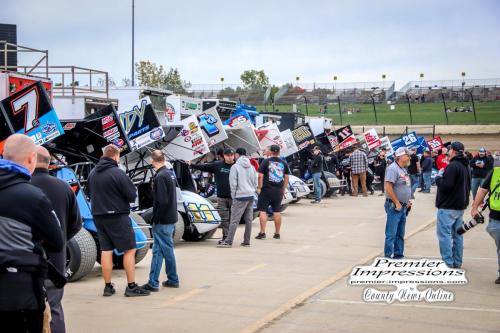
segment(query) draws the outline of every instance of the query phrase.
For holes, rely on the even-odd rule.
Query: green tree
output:
[[[183,80],[177,68],[170,68],[167,73],[162,64],[161,66],[149,61],[141,61],[135,64],[138,81],[140,86],[144,86],[171,90],[177,93],[185,93],[185,87],[189,87],[190,83]]]
[[[256,71],[258,70],[246,70],[241,74],[240,78],[243,83],[245,86],[245,88],[250,88],[252,89],[261,88],[265,87],[269,85],[269,77],[265,74],[264,70]]]

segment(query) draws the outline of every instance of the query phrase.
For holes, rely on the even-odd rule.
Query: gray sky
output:
[[[298,75],[302,82],[332,82],[334,74],[338,76],[339,82],[368,81],[380,80],[382,73],[387,73],[387,80],[395,80],[398,88],[410,80],[417,80],[420,72],[425,73],[425,79],[459,79],[462,71],[467,72],[467,78],[500,78],[500,1],[491,0],[443,1],[326,1],[316,0],[188,1],[136,0],[136,60],[150,60],[168,67],[178,67],[184,79],[196,83],[217,83],[222,75],[227,83],[240,83],[239,76],[245,69],[264,69],[273,83],[293,82]],[[2,0],[0,22],[18,24],[18,44],[49,50],[50,65],[75,65],[105,70],[118,82],[125,77],[131,77],[131,0],[45,0]]]

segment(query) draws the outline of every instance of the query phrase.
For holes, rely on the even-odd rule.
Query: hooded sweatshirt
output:
[[[93,216],[107,215],[126,214],[130,214],[130,203],[135,201],[137,195],[135,186],[125,172],[119,168],[117,162],[109,158],[103,157],[91,172],[88,178],[88,185],[91,202],[91,208]]]
[[[469,200],[471,184],[471,176],[468,165],[468,162],[466,158],[462,153],[452,158],[444,172],[442,177],[436,177],[437,192],[436,199],[436,207],[441,209],[464,210],[469,204]]]
[[[253,198],[256,191],[257,185],[257,173],[251,163],[249,159],[245,156],[241,156],[231,168],[230,171],[229,179],[231,190],[231,196],[233,199],[242,198]]]
[[[42,191],[29,183],[31,177],[27,169],[11,161],[0,159],[0,263],[6,263],[7,267],[22,267],[29,268],[31,261],[27,263],[27,257],[21,254],[29,255],[35,253],[35,247],[43,242],[43,247],[48,251],[61,251],[63,247],[63,239],[60,225],[49,201]],[[37,310],[39,306],[32,274],[20,271],[16,273],[5,273],[3,266],[0,270],[0,311]],[[31,268],[39,268],[37,265]]]

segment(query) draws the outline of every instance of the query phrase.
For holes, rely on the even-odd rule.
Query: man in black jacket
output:
[[[179,288],[179,279],[177,274],[174,247],[173,234],[175,230],[175,225],[178,219],[177,206],[176,183],[171,172],[167,171],[165,157],[162,151],[158,150],[154,150],[151,155],[151,163],[156,172],[154,179],[154,199],[152,223],[153,225],[153,255],[151,263],[151,268],[148,283],[142,286],[144,289],[155,292],[159,291],[159,278],[163,261],[165,259],[166,267],[167,280],[162,283],[163,287]]]
[[[230,169],[234,163],[234,152],[230,147],[223,150],[223,160],[218,160],[211,163],[201,164],[195,164],[187,163],[194,169],[212,173],[215,179],[217,192],[217,208],[221,210],[220,215],[222,220],[221,224],[223,236],[219,243],[220,244],[224,242],[229,232],[230,210],[232,204],[231,193],[229,178]]]
[[[37,164],[31,180],[32,184],[41,189],[48,198],[52,205],[61,225],[64,243],[63,250],[58,252],[48,252],[47,255],[56,268],[64,275],[66,262],[66,242],[72,238],[82,227],[82,221],[76,199],[75,195],[68,184],[64,181],[50,175],[48,168],[50,163],[51,157],[48,150],[41,146],[36,147],[37,157]],[[52,316],[50,324],[52,333],[65,333],[64,313],[61,302],[64,290],[63,288],[56,288],[52,282],[48,280],[45,283]]]
[[[457,230],[463,223],[463,213],[469,203],[469,199],[471,186],[471,177],[467,160],[464,154],[464,145],[459,142],[453,142],[449,152],[450,162],[448,166],[436,176],[437,193],[436,197],[437,217],[437,233],[442,259],[450,268],[461,268],[463,259],[463,235],[458,235]]]
[[[493,168],[493,159],[486,154],[486,149],[482,148],[478,150],[478,154],[473,157],[470,162],[470,166],[472,169],[472,181],[471,185],[473,198],[475,198],[478,189],[487,176]]]
[[[91,202],[91,210],[97,230],[101,254],[101,265],[105,286],[103,296],[111,296],[116,292],[111,281],[113,262],[113,248],[123,252],[123,264],[126,274],[128,284],[125,291],[125,296],[129,297],[140,296],[148,296],[150,292],[139,287],[135,282],[135,256],[136,248],[135,235],[129,219],[130,203],[135,201],[137,195],[135,186],[125,173],[118,166],[120,151],[118,147],[111,144],[103,148],[103,156],[88,177],[88,185]]]
[[[312,151],[313,155],[313,159],[311,165],[311,171],[313,180],[314,188],[314,200],[310,203],[321,203],[321,189],[322,191],[321,182],[321,176],[323,172],[323,157],[321,153],[321,149],[319,146],[315,146]]]
[[[46,277],[47,263],[39,251],[42,244],[45,250],[58,252],[63,249],[63,239],[60,225],[56,215],[49,201],[41,190],[30,184],[31,173],[35,170],[36,160],[35,144],[32,139],[27,136],[19,134],[13,134],[5,142],[3,157],[0,161],[0,234],[0,321],[2,329],[8,332],[42,332],[43,314],[45,308],[43,286],[43,282]]]

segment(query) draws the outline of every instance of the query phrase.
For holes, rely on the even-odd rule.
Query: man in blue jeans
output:
[[[408,150],[403,147],[396,149],[395,156],[395,161],[386,169],[385,180],[384,184],[385,188],[386,199],[384,207],[387,215],[385,234],[384,256],[388,258],[400,259],[404,257],[404,237],[407,211],[411,205],[410,199],[411,197],[411,181],[406,167],[408,166],[410,158]]]
[[[152,221],[153,241],[154,241],[152,250],[153,254],[151,262],[151,269],[148,283],[142,286],[143,289],[155,292],[159,291],[159,278],[163,262],[165,260],[167,280],[162,282],[163,287],[175,288],[179,288],[179,279],[177,274],[174,250],[173,234],[175,230],[175,225],[177,221],[177,207],[176,184],[173,174],[166,168],[165,156],[161,150],[154,150],[151,155],[151,163],[156,172],[153,180],[154,192],[153,214]]]
[[[430,193],[431,189],[431,184],[432,166],[433,162],[428,149],[427,148],[424,152],[420,162],[422,178],[423,184],[422,189],[420,192],[426,193]]]
[[[464,153],[464,145],[459,142],[452,142],[449,154],[450,161],[447,167],[436,176],[437,193],[436,197],[437,217],[437,234],[442,259],[449,268],[461,268],[463,259],[463,236],[458,234],[457,230],[463,223],[463,214],[466,207],[468,206],[471,187],[471,175],[469,170],[468,161]]]
[[[490,210],[489,217],[489,222],[486,230],[494,240],[497,248],[498,266],[499,277],[495,280],[495,284],[500,284],[500,167],[495,167],[485,179],[477,193],[472,208],[471,215],[474,219],[479,213],[479,207],[483,202],[485,196],[489,193],[488,205]]]
[[[314,200],[310,203],[320,203],[321,199],[321,189],[322,191],[321,182],[321,176],[323,172],[323,157],[321,153],[321,150],[319,146],[315,146],[313,149],[313,155],[314,157],[311,166],[311,171],[313,179],[314,189]]]
[[[414,194],[419,184],[420,173],[421,171],[420,167],[419,158],[417,154],[417,150],[415,147],[411,147],[413,148],[410,148],[410,162],[408,168],[408,172],[410,176],[411,184],[411,198],[414,199]]]

